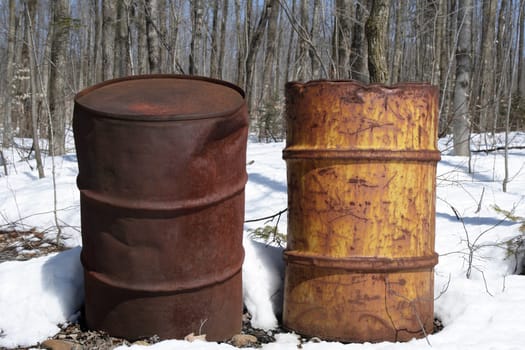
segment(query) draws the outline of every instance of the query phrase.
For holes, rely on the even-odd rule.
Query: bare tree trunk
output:
[[[156,28],[156,23],[159,17],[159,9],[157,0],[145,0],[146,27],[147,35],[148,58],[149,62],[149,70],[151,74],[155,74],[160,73],[160,46],[158,28]]]
[[[94,18],[94,28],[95,32],[94,45],[94,60],[92,73],[94,78],[94,80],[90,82],[90,85],[97,82],[101,82],[104,78],[103,58],[102,39],[102,23],[101,19],[102,15],[98,0],[92,0],[92,6]]]
[[[292,62],[293,54],[293,45],[295,37],[296,31],[291,29],[288,43],[288,47],[286,57],[286,64],[285,71],[284,75],[285,81],[289,81],[293,79],[292,75],[292,71],[291,67],[293,66]],[[296,0],[292,0],[292,13],[295,13],[296,4]]]
[[[30,73],[31,106],[31,115],[33,139],[33,145],[39,178],[45,177],[40,147],[40,143],[38,129],[37,100],[39,93],[36,80],[37,70],[35,59],[36,54],[34,37],[33,25],[35,14],[36,0],[26,0],[25,5],[25,13],[28,36],[29,65]]]
[[[115,64],[114,69],[114,77],[122,77],[129,74],[131,64],[128,53],[129,51],[129,42],[128,33],[129,31],[127,18],[129,9],[126,0],[117,0],[117,21],[116,40],[115,47],[116,45],[114,60]]]
[[[12,112],[13,88],[14,62],[16,27],[16,15],[15,0],[9,0],[9,21],[7,37],[8,39],[7,55],[6,76],[5,78],[6,82],[6,99],[4,108],[3,132],[2,137],[2,146],[6,148],[10,147],[13,142],[12,119]]]
[[[525,73],[524,52],[525,30],[525,11],[520,11],[519,27],[520,35],[519,42],[518,47],[519,45],[518,53],[519,51],[518,71],[518,81],[517,86],[518,92],[519,104],[518,108],[523,108],[525,104]],[[520,5],[522,7],[524,6],[524,2],[525,1],[521,0]]]
[[[114,65],[115,39],[116,15],[116,2],[113,0],[102,0],[102,15],[103,19],[102,24],[102,48],[103,52],[102,59],[102,80],[113,79]]]
[[[16,120],[17,136],[24,138],[32,137],[31,103],[30,66],[30,58],[31,54],[29,44],[31,34],[27,23],[27,15],[25,12],[24,15],[20,16],[18,26],[23,33],[22,42],[19,46],[19,51],[15,57],[15,63],[17,60],[15,75],[17,82],[16,93],[16,97],[19,107],[17,111]],[[30,7],[29,11],[32,11],[33,1],[35,0],[24,0],[23,3],[25,6]]]
[[[469,137],[470,132],[469,107],[471,90],[470,90],[471,58],[471,24],[472,0],[458,0],[458,29],[459,33],[456,51],[456,80],[454,92],[454,121],[453,125],[454,147],[454,154],[458,156],[469,156],[470,152]]]
[[[444,47],[443,25],[444,19],[446,15],[444,11],[445,4],[445,0],[439,0],[437,4],[436,18],[434,22],[434,44],[435,70],[433,74],[433,83],[438,86],[440,86],[443,77],[442,72],[443,61],[442,63]]]
[[[478,105],[482,109],[480,110],[479,123],[480,131],[487,131],[491,130],[494,119],[494,65],[495,27],[495,23],[497,0],[485,0],[483,3],[482,49],[481,58],[481,77],[480,81],[481,85],[480,98]]]
[[[317,46],[319,33],[321,0],[314,0],[313,7],[312,19],[312,23],[310,29],[310,34],[311,44],[312,44],[309,48],[309,54],[311,65],[311,79],[318,79],[320,76],[320,63],[316,55],[315,51]]]
[[[504,178],[502,182],[502,191],[507,192],[509,182],[511,181],[509,169],[509,158],[508,160],[510,124],[513,95],[513,86],[515,82],[519,84],[519,79],[514,79],[514,75],[519,74],[517,71],[520,59],[524,52],[520,51],[509,59],[512,61],[510,65],[511,67],[510,72],[511,76],[507,106],[507,111],[505,121],[505,136],[504,159]],[[517,32],[516,39],[518,42],[522,42],[522,36],[523,30],[518,26],[523,25],[523,20],[525,9],[525,2],[520,1],[519,6],[519,17],[517,21]],[[514,27],[512,24],[511,20],[511,26]]]
[[[277,53],[277,25],[279,13],[279,7],[278,0],[271,0],[271,11],[269,15],[267,30],[266,47],[263,69],[263,83],[262,100],[264,104],[273,94],[273,85],[274,87],[272,76],[276,70],[275,65]]]
[[[210,65],[210,76],[217,79],[219,68],[218,64],[219,38],[220,34],[219,27],[220,22],[218,18],[219,14],[219,9],[220,5],[218,1],[213,4],[213,15],[211,37],[211,42]]]
[[[405,1],[397,2],[396,15],[395,35],[394,40],[394,53],[390,71],[390,83],[396,83],[400,81],[401,74],[403,47],[405,31],[404,30],[404,18],[406,9],[405,5]]]
[[[455,54],[455,44],[456,42],[454,33],[455,33],[458,27],[453,25],[454,21],[447,14],[449,13],[448,1],[442,0],[440,4],[442,16],[438,24],[441,38],[440,51],[440,97],[439,120],[439,133],[440,137],[445,135],[451,131],[451,120],[449,110],[450,110],[452,91],[451,86],[453,71],[452,67],[454,62],[453,57],[453,51]]]
[[[184,70],[179,60],[179,54],[180,50],[179,48],[181,40],[179,38],[179,28],[181,21],[182,15],[180,14],[177,6],[181,6],[172,1],[170,4],[170,21],[172,25],[171,31],[168,32],[169,34],[168,38],[166,38],[171,44],[171,49],[168,48],[168,55],[170,59],[170,72],[176,72],[184,74]]]
[[[335,0],[334,34],[335,38],[332,41],[335,46],[333,50],[336,69],[336,78],[343,79],[347,79],[351,77],[351,64],[350,60],[352,43],[352,20],[351,22],[353,5],[351,0]]]
[[[78,91],[84,88],[87,78],[89,70],[90,58],[91,36],[92,31],[91,28],[92,27],[90,21],[85,19],[84,17],[89,14],[89,6],[90,6],[88,2],[83,2],[79,4],[80,9],[81,17],[80,21],[87,24],[85,30],[79,33],[80,38],[79,57],[79,70],[78,79],[74,87],[74,91]]]
[[[224,61],[226,42],[226,38],[227,30],[226,32],[228,15],[229,0],[223,0],[222,16],[221,20],[220,31],[220,39],[218,57],[218,78],[223,78],[224,65]]]
[[[236,84],[244,88],[245,88],[245,57],[246,47],[245,43],[247,40],[245,39],[247,34],[244,33],[242,25],[241,14],[241,0],[234,0],[236,24],[237,40],[237,67]]]
[[[490,120],[487,120],[487,125],[489,125],[488,131],[495,133],[497,129],[498,118],[500,111],[500,101],[505,100],[504,92],[506,89],[507,78],[505,77],[506,71],[510,65],[508,63],[508,57],[506,54],[507,48],[511,44],[506,41],[508,27],[509,23],[507,23],[506,18],[513,18],[508,14],[513,12],[507,1],[502,1],[499,8],[498,21],[497,41],[496,46],[496,60],[493,69],[495,73],[494,109],[494,113],[487,117],[494,117]]]
[[[387,60],[388,26],[389,11],[390,5],[390,0],[373,0],[370,14],[365,27],[368,44],[368,59],[370,78],[370,82],[387,83],[389,79]]]
[[[254,76],[255,63],[257,55],[258,50],[264,34],[268,19],[271,13],[274,0],[265,0],[264,7],[259,20],[258,24],[251,37],[247,54],[246,61],[245,69],[246,75],[246,86],[245,90],[247,103],[250,108],[253,107],[253,83],[252,79]]]
[[[138,0],[136,7],[136,15],[137,37],[137,69],[139,74],[147,74],[149,66],[148,59],[147,37],[146,22],[146,17],[145,13],[146,9],[145,5],[144,0]]]
[[[156,23],[157,35],[159,39],[159,73],[166,72],[166,64],[168,61],[168,57],[170,53],[168,51],[168,47],[166,44],[166,33],[168,29],[167,26],[167,4],[166,0],[157,0],[158,2],[157,6],[158,12],[158,16],[155,23]]]
[[[192,5],[191,14],[192,12],[192,35],[190,47],[189,68],[189,73],[193,75],[201,74],[203,69],[203,28],[204,6],[202,0],[193,0]]]
[[[356,20],[354,24],[350,57],[351,71],[351,78],[365,83],[369,83],[368,54],[368,46],[365,34],[365,27],[364,23],[366,23],[368,17],[367,16],[368,11],[366,7],[366,1],[361,1],[357,3],[355,13]]]
[[[425,65],[425,72],[429,71],[429,74],[424,74],[423,81],[430,81],[434,85],[439,84],[439,63],[440,53],[436,44],[437,30],[436,25],[439,15],[439,4],[434,0],[425,0],[424,7],[425,19],[427,35],[425,38],[425,62],[428,64]]]
[[[275,109],[272,104],[276,104],[273,87],[273,76],[275,73],[276,69],[275,65],[277,53],[277,23],[279,12],[279,7],[278,0],[271,0],[271,8],[268,20],[267,32],[266,51],[263,68],[262,87],[261,101],[258,105],[259,122],[257,123],[259,136],[259,140],[268,140],[270,137],[276,140],[272,129],[272,125],[275,121],[276,117]]]
[[[297,49],[296,62],[295,79],[302,81],[308,79],[308,74],[306,70],[308,66],[308,44],[304,35],[298,35],[298,44]],[[299,33],[308,33],[307,29],[307,25],[309,21],[308,10],[308,1],[299,1],[300,21],[299,23],[300,29]]]
[[[49,104],[53,125],[48,126],[52,129],[53,137],[49,144],[49,151],[52,156],[62,155],[65,154],[65,133],[67,106],[66,77],[64,69],[66,66],[66,60],[70,25],[69,4],[69,0],[56,0],[52,1],[53,19],[52,23],[53,27],[53,35],[51,51],[51,68],[49,80]]]

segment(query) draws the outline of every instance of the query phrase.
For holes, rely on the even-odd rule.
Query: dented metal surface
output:
[[[241,330],[242,304],[241,266],[243,261],[242,234],[244,215],[244,189],[247,178],[246,171],[247,111],[242,90],[233,85],[218,80],[174,75],[150,75],[108,81],[82,91],[75,98],[73,125],[79,167],[78,184],[81,195],[81,218],[83,247],[81,257],[85,273],[85,308],[88,327],[107,331],[111,335],[132,339],[157,335],[163,338],[182,338],[189,333],[204,334],[211,340],[226,340]]]
[[[287,163],[289,208],[283,321],[285,327],[305,335],[340,341],[403,341],[431,333],[433,326],[433,268],[438,261],[434,249],[435,211],[435,184],[436,164],[440,157],[437,147],[437,113],[438,93],[436,88],[426,84],[402,84],[389,87],[378,85],[365,85],[350,81],[315,81],[307,83],[290,83],[286,85],[287,141],[283,156]]]

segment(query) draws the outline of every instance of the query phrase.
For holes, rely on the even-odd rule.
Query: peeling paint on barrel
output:
[[[441,158],[437,148],[437,89],[427,84],[401,84],[390,87],[379,85],[365,85],[351,81],[315,81],[307,83],[288,82],[286,89],[287,141],[283,156],[287,163],[288,189],[288,244],[285,252],[286,268],[283,322],[285,327],[301,334],[339,341],[403,341],[429,334],[433,327],[433,268],[437,262],[434,246],[436,162]]]
[[[85,273],[85,313],[88,327],[107,331],[110,335],[131,339],[137,339],[157,335],[163,338],[182,338],[189,333],[206,334],[208,340],[225,340],[240,332],[242,323],[242,286],[241,269],[243,260],[242,235],[244,216],[244,189],[247,178],[245,167],[248,120],[243,90],[231,84],[213,79],[175,75],[145,75],[107,81],[82,91],[76,96],[73,124],[79,169],[78,184],[81,195],[81,219],[83,247],[81,257]]]

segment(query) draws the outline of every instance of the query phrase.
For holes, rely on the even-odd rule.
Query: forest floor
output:
[[[109,350],[122,345],[150,345],[161,341],[160,337],[155,336],[133,342],[120,338],[113,337],[102,331],[91,330],[86,327],[82,311],[77,320],[73,322],[68,322],[60,325],[60,332],[51,338],[39,344],[39,349],[64,350]],[[0,263],[8,261],[23,261],[58,252],[68,249],[52,240],[45,238],[45,234],[36,230],[23,231],[17,230],[0,230]],[[238,347],[259,347],[263,344],[275,341],[274,335],[279,329],[268,331],[252,328],[250,322],[250,315],[246,312],[243,318],[242,336],[226,342]],[[35,349],[34,347],[28,348],[21,347],[17,349]],[[186,337],[191,340],[193,336]]]
[[[82,312],[75,322],[68,322],[60,325],[60,332],[51,338],[39,344],[39,349],[64,350],[110,350],[122,345],[150,345],[162,341],[159,337],[155,336],[133,342],[121,338],[113,337],[103,331],[91,330],[86,327]],[[57,245],[55,241],[46,238],[44,233],[33,230],[26,231],[12,230],[0,230],[0,263],[8,261],[24,261],[64,250],[68,248],[61,245]],[[241,335],[231,339],[228,343],[237,347],[259,347],[263,344],[275,342],[274,334],[283,331],[282,329],[267,331],[256,329],[251,326],[249,313],[245,311]],[[444,328],[437,318],[434,322],[434,334]],[[304,343],[311,341],[316,342],[317,339],[303,339]],[[28,348],[21,347],[17,349],[35,349],[34,347]],[[188,339],[192,340],[190,335]]]

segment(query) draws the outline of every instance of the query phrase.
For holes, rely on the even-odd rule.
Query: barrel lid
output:
[[[100,115],[121,119],[156,120],[213,118],[232,114],[244,105],[244,92],[239,87],[224,81],[196,76],[166,75],[160,75],[146,75],[134,76],[106,81],[83,90],[75,96],[75,103]]]

